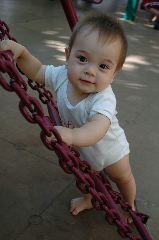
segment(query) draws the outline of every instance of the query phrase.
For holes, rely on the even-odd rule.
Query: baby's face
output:
[[[99,40],[99,36],[97,31],[93,31],[87,35],[88,29],[82,31],[76,38],[73,46],[70,52],[67,57],[68,71],[68,78],[75,90],[77,94],[86,95],[93,93],[99,92],[105,89],[112,82],[116,72],[116,68],[119,60],[121,48],[121,44],[119,39],[112,41],[106,41],[104,44],[102,40]]]

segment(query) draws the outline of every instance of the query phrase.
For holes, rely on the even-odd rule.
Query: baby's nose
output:
[[[95,76],[96,72],[96,67],[93,65],[89,64],[85,70],[84,73],[88,76]]]

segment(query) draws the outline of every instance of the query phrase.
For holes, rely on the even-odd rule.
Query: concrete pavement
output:
[[[105,222],[103,213],[94,210],[81,213],[76,217],[72,217],[69,212],[69,201],[80,194],[75,185],[73,175],[68,175],[59,167],[56,155],[44,147],[39,138],[40,130],[38,126],[29,124],[21,115],[18,109],[18,98],[15,94],[7,92],[0,87],[0,200],[0,239],[5,240],[49,240],[56,239],[63,240],[67,239],[88,240],[107,239],[114,240],[121,239],[115,228]],[[159,115],[158,105],[159,99],[159,47],[158,43],[159,33],[152,28],[143,12],[138,12],[135,22],[125,22],[121,20],[126,32],[129,43],[129,50],[127,59],[122,72],[112,84],[117,97],[118,118],[126,131],[131,148],[131,162],[137,185],[137,203],[139,210],[151,215],[148,226],[155,240],[159,238],[159,195],[158,191],[159,179],[158,171],[159,167],[158,155],[159,151],[158,145],[159,137],[158,119]],[[0,18],[8,24],[12,33],[20,43],[24,44],[28,49],[44,63],[57,65],[64,64],[64,49],[70,36],[70,30],[59,1],[43,0],[39,1],[1,0],[0,5]],[[104,11],[122,17],[127,1],[108,1],[104,0],[102,4],[97,6],[83,3],[81,0],[75,1],[79,18],[90,10]]]

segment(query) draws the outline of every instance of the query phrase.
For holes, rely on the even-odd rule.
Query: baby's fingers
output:
[[[14,58],[13,56],[14,60],[18,60],[16,59],[19,58],[21,55],[24,49],[24,48],[23,46],[19,44],[14,41],[10,40],[6,39],[8,40],[2,40],[0,43],[0,51],[2,51],[9,50],[13,52],[14,56]]]
[[[55,142],[56,140],[55,135],[54,137],[53,133],[51,137],[47,137],[47,138],[49,141],[50,143],[51,141]]]
[[[0,51],[9,50],[10,50],[10,40],[4,40],[0,41]]]

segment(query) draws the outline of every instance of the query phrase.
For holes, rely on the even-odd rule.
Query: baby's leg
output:
[[[121,193],[127,202],[131,205],[133,210],[135,210],[134,201],[135,201],[136,193],[136,186],[135,182],[131,169],[129,162],[129,155],[127,155],[124,157],[116,163],[109,166],[105,169],[106,174],[108,175],[113,182],[115,182]]]
[[[106,168],[105,171],[111,179],[113,181],[114,181],[119,189],[126,201],[133,207],[131,208],[135,210],[134,202],[136,194],[136,187],[133,175],[132,174],[129,162],[129,154],[122,159],[116,163]],[[84,194],[83,197],[72,199],[71,204],[70,211],[73,215],[77,215],[80,212],[86,209],[90,209],[92,208],[92,204],[91,200],[92,198],[91,194]]]
[[[76,215],[82,211],[86,209],[90,209],[92,208],[92,204],[91,200],[92,198],[91,194],[87,194],[83,195],[83,197],[76,198],[71,200],[70,212],[74,215]]]

